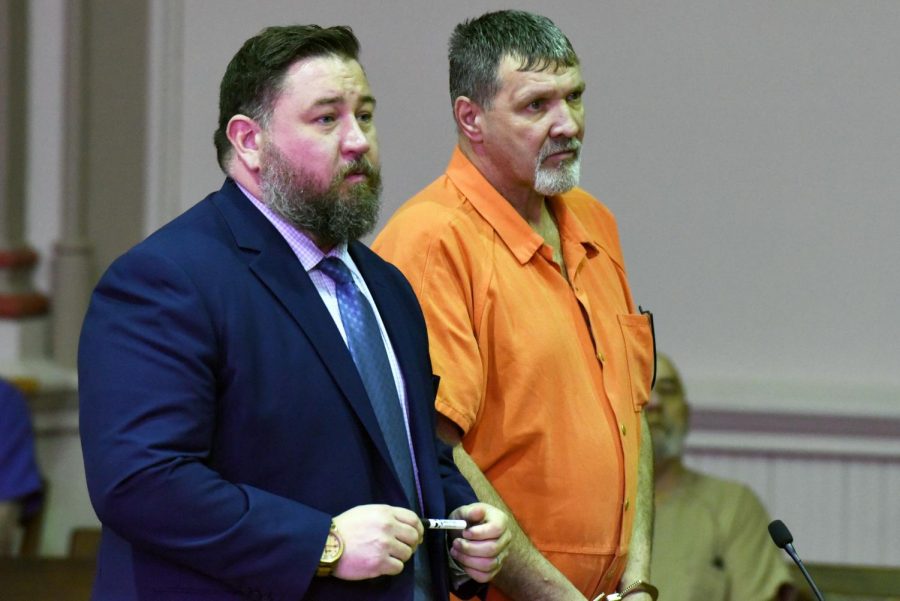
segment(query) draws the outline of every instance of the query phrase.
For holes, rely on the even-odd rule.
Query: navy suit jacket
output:
[[[230,179],[220,189],[115,261],[94,291],[82,331],[79,352],[80,426],[89,493],[103,527],[94,600],[281,599],[412,599],[412,561],[401,575],[357,582],[314,576],[332,517],[352,507],[372,503],[409,506],[391,465],[387,448],[352,358],[311,280],[283,238]],[[356,241],[349,250],[371,290],[405,377],[412,436],[427,517],[445,517],[453,508],[475,501],[474,493],[453,464],[450,449],[436,439],[433,402],[436,384],[431,368],[424,320],[412,289],[399,271]],[[427,541],[437,600],[448,596],[446,541],[430,532]]]

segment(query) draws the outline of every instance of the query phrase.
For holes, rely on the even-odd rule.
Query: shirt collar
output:
[[[446,171],[447,176],[495,231],[521,264],[526,264],[541,247],[544,241],[514,208],[485,178],[457,146],[454,151]],[[550,206],[557,220],[561,238],[574,240],[596,251],[598,245],[589,238],[586,230],[576,216],[567,206],[562,196],[552,196],[550,200]]]
[[[561,195],[549,197],[550,208],[556,220],[560,235],[562,239],[575,241],[583,246],[590,256],[597,252],[601,247],[600,243],[596,240],[590,237],[588,231],[576,214],[569,206]]]

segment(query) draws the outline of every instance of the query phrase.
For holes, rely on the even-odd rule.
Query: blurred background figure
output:
[[[38,512],[42,501],[42,484],[35,457],[33,435],[28,407],[21,392],[8,382],[0,379],[0,555],[12,555],[16,553],[22,534],[19,526]]]
[[[788,567],[769,538],[767,528],[770,518],[755,494],[745,485],[698,473],[684,466],[682,457],[688,426],[689,409],[680,377],[668,356],[658,353],[656,383],[646,410],[654,447],[655,504],[656,508],[651,567],[652,580],[665,595],[666,601],[752,601],[787,600],[797,598]]]

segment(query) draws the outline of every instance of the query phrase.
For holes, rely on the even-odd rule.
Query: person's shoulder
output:
[[[28,411],[26,398],[22,392],[10,381],[0,378],[0,428],[6,437],[12,437],[13,432],[27,426],[30,419]]]
[[[348,243],[348,249],[353,260],[362,271],[369,271],[386,272],[392,274],[400,272],[395,265],[385,259],[361,241],[355,240]]]
[[[685,476],[690,479],[692,486],[697,487],[709,488],[719,490],[738,490],[748,488],[745,484],[731,479],[708,473],[695,470],[689,468],[685,468]]]
[[[11,382],[3,378],[0,378],[0,406],[13,405],[18,406],[24,397],[17,387]]]
[[[138,245],[166,247],[170,247],[174,243],[184,240],[196,239],[221,230],[224,222],[218,203],[222,202],[225,198],[221,191],[217,191],[210,194],[187,209],[152,233]]]
[[[401,257],[426,252],[430,249],[450,242],[454,245],[470,239],[475,234],[485,228],[483,221],[467,198],[446,175],[442,175],[409,199],[398,208],[379,233],[372,244],[373,250],[389,260],[397,260]]]
[[[762,504],[758,496],[750,486],[742,482],[705,473],[690,470],[689,472],[693,487],[697,495],[705,498],[716,499],[722,504],[734,506],[761,506]]]
[[[408,300],[418,309],[418,303],[412,287],[406,276],[398,266],[383,257],[359,241],[350,241],[349,250],[354,261],[363,273],[363,277],[369,282],[377,281],[393,289],[395,293],[399,294],[399,298]]]
[[[576,187],[562,195],[567,207],[578,215],[581,220],[607,228],[616,228],[616,221],[613,212],[601,201],[582,188]]]
[[[216,262],[208,259],[212,256],[221,256],[230,251],[227,227],[219,209],[215,205],[215,200],[221,196],[221,192],[213,192],[125,251],[110,264],[100,281],[108,281],[108,277],[117,274],[121,276],[154,278],[170,271],[206,273],[217,268]]]
[[[349,242],[348,249],[354,261],[360,269],[370,275],[374,275],[381,278],[396,279],[402,282],[404,287],[408,286],[408,280],[396,264],[359,240]]]
[[[128,251],[148,252],[179,257],[183,256],[187,260],[202,253],[203,248],[211,244],[220,244],[223,240],[233,240],[230,222],[243,223],[254,217],[264,221],[264,216],[258,211],[231,180],[227,180],[220,189],[212,192],[157,229]]]
[[[583,189],[577,187],[565,193],[561,197],[568,211],[575,215],[576,219],[583,227],[588,237],[602,248],[615,264],[624,270],[624,259],[619,238],[618,226],[614,214],[605,204]]]
[[[388,222],[382,233],[388,232],[392,234],[416,234],[439,231],[462,218],[471,211],[471,205],[461,191],[457,189],[450,178],[443,175],[415,194],[400,206]]]

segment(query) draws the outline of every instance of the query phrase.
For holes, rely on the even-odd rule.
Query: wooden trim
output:
[[[820,414],[793,412],[782,412],[717,409],[693,409],[691,417],[690,430],[730,432],[781,434],[798,434],[822,436],[846,436],[900,440],[900,417],[892,416],[872,416]]]
[[[32,558],[28,557],[1,557],[0,562],[0,580],[3,584],[2,597],[3,601],[33,601],[39,599],[51,599],[55,601],[86,601],[90,598],[97,562],[88,559],[45,557]]]
[[[32,250],[25,247],[20,249],[8,249],[0,250],[0,269],[20,269],[34,266],[38,260],[38,254]]]
[[[808,571],[820,590],[826,598],[831,594],[839,594],[843,597],[866,599],[884,598],[895,599],[900,595],[900,568],[822,564],[804,562]],[[801,592],[800,600],[814,599],[804,578],[796,566],[791,566],[794,583]]]
[[[0,318],[20,318],[31,317],[41,315],[48,313],[50,305],[49,300],[45,295],[38,293],[24,293],[22,294],[0,294]]]
[[[709,457],[722,458],[743,458],[756,459],[761,458],[767,460],[788,459],[810,461],[842,461],[865,462],[871,464],[900,464],[900,455],[888,452],[880,452],[861,450],[843,451],[831,451],[818,448],[808,450],[771,446],[764,449],[747,447],[739,448],[724,448],[720,446],[690,445],[685,454],[693,458]]]

